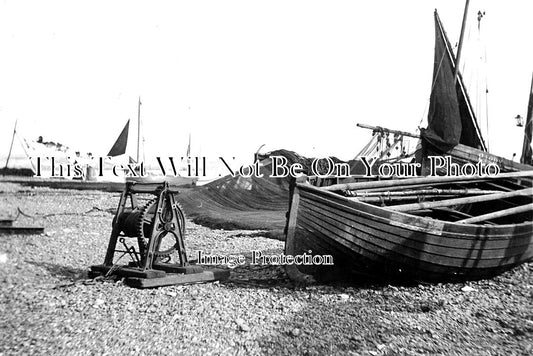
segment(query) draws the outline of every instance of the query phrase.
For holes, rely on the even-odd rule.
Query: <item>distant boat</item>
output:
[[[112,157],[122,155],[126,153],[127,144],[128,140],[129,128],[130,120],[128,120],[124,128],[123,129],[115,142],[107,155],[107,156]]]
[[[72,163],[70,158],[74,159],[78,153],[59,142],[45,141],[41,135],[36,141],[27,140],[19,131],[18,126],[18,120],[16,120],[14,127],[11,141],[5,161],[4,167],[0,168],[0,174],[14,176],[33,176],[39,174],[46,177],[51,174],[51,158],[54,157],[57,172],[57,164]],[[17,139],[18,144],[14,143]]]
[[[141,153],[144,157],[144,152],[141,152],[141,127],[142,123],[141,118],[141,107],[142,103],[139,96],[138,104],[136,154],[135,159],[128,155],[128,160],[127,164],[139,164],[144,161],[144,164],[146,176],[140,176],[141,172],[139,167],[135,170],[139,176],[137,177],[132,177],[120,178],[120,180],[127,181],[150,182],[160,182],[164,180],[175,186],[193,185],[197,183],[198,177],[181,175],[179,172],[186,172],[186,167],[181,171],[177,172],[176,176],[169,174],[163,176],[160,171],[153,173],[148,170],[147,165],[143,157],[141,160]],[[110,150],[107,156],[112,157],[116,157],[124,155],[127,153],[130,125],[130,120],[128,120]],[[189,140],[187,150],[187,158],[190,154],[191,144],[191,137],[189,134]],[[129,172],[126,168],[125,172]]]

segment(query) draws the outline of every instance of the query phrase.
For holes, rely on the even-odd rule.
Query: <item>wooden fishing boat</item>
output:
[[[450,156],[458,164],[495,164],[502,173],[491,177],[471,176],[465,177],[439,176],[337,184],[324,187],[317,187],[305,182],[295,182],[291,188],[290,209],[286,229],[285,254],[293,256],[312,255],[304,263],[287,265],[287,275],[296,280],[306,279],[307,274],[319,279],[334,279],[352,272],[381,277],[434,281],[476,279],[489,277],[510,269],[533,258],[533,212],[532,166],[518,163],[488,153],[458,68],[462,38],[455,58],[438,15],[435,11],[436,38],[433,81],[428,118],[428,128],[420,132],[421,146],[416,158],[422,165],[421,175],[426,175],[429,156]],[[395,140],[384,153],[389,152],[405,133],[389,131],[395,135]],[[530,147],[532,133],[528,137],[523,146]],[[468,5],[467,0],[461,38],[463,33]],[[329,260],[334,259],[332,264],[320,264]],[[383,129],[370,127],[376,132]],[[295,258],[290,261],[303,261]]]
[[[316,261],[324,261],[324,254],[333,258],[333,265],[287,265],[287,272],[293,280],[307,279],[306,275],[325,280],[338,278],[353,273],[369,275],[373,277],[430,281],[447,281],[486,278],[510,269],[533,258],[533,191],[531,187],[533,171],[506,173],[490,178],[468,177],[425,177],[396,180],[340,184],[327,187],[316,187],[304,182],[297,182],[292,188],[291,202],[287,227],[285,254],[295,256],[306,254],[323,256]]]

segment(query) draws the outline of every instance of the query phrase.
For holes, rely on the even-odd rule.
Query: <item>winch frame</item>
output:
[[[179,193],[178,189],[169,185],[167,181],[157,183],[127,182],[125,189],[122,193],[114,220],[112,230],[103,264],[90,266],[89,277],[116,275],[125,278],[125,283],[133,287],[147,288],[178,284],[201,283],[227,279],[230,271],[219,269],[206,269],[189,261],[187,256],[183,238],[185,231],[185,218],[174,196]],[[128,199],[131,203],[131,212],[139,208],[138,200],[135,194],[152,194],[156,196],[155,203],[155,211],[151,220],[144,220],[144,216],[140,216],[143,222],[151,223],[150,236],[128,236],[123,233],[125,226],[121,218],[126,216]],[[176,242],[172,249],[176,250],[179,257],[179,263],[168,263],[162,262],[158,250],[163,237],[169,234],[173,234]],[[130,255],[132,261],[127,265],[118,265],[118,261],[113,262],[117,252]],[[139,251],[137,252],[133,246],[128,247],[125,242],[125,237],[137,237],[139,242]],[[149,238],[145,250],[140,246],[144,237]],[[120,241],[123,245],[124,251],[116,247]],[[141,224],[139,234],[143,234],[143,228]],[[148,204],[145,209],[150,209]]]

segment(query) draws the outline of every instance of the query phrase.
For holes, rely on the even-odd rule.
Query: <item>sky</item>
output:
[[[425,0],[335,1],[23,1],[0,0],[0,158],[8,151],[14,124],[18,118],[18,133],[33,141],[39,136],[97,156],[107,154],[128,119],[132,119],[130,137],[135,142],[138,98],[142,101],[141,112],[145,157],[185,155],[189,133],[192,138],[192,155],[212,157],[252,156],[263,143],[262,152],[284,148],[312,157],[335,156],[345,160],[353,158],[370,139],[370,131],[356,127],[356,122],[413,132],[426,121],[433,67],[434,33],[433,10],[437,9],[452,44],[458,42],[465,1]],[[533,65],[532,26],[533,0],[471,0],[464,49],[464,75],[471,97],[480,111],[479,120],[492,152],[511,159],[514,152],[520,157],[523,129],[515,126],[515,115],[526,116]],[[477,30],[477,13],[485,11],[479,36]],[[488,134],[485,110],[488,106]],[[484,94],[488,82],[489,95]]]

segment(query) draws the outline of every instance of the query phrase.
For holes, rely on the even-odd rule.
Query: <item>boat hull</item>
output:
[[[334,266],[309,265],[305,266],[288,266],[289,275],[296,276],[301,273],[312,275],[319,279],[345,278],[347,274],[360,273],[377,277],[431,281],[442,281],[479,279],[494,276],[533,258],[533,225],[529,222],[506,225],[479,225],[454,223],[396,212],[354,200],[305,184],[297,184],[293,192],[287,230],[286,255],[298,255],[304,253],[321,254],[332,254]]]

